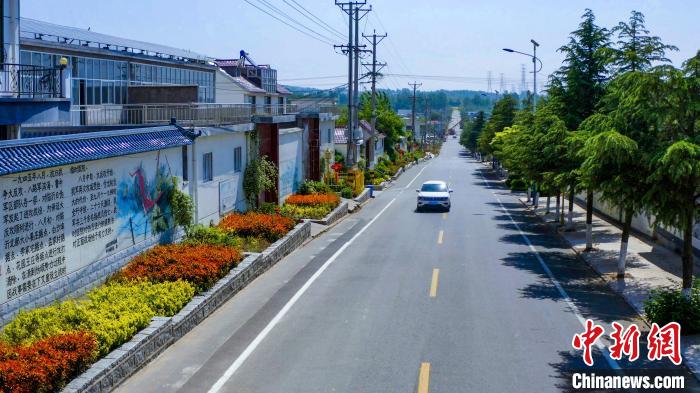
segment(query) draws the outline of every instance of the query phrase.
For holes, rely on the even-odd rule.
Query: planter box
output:
[[[239,291],[295,249],[302,245],[311,235],[311,222],[305,222],[295,226],[292,230],[261,253],[252,253],[207,291],[194,297],[182,310],[172,317],[154,317],[149,326],[139,332],[129,341],[95,363],[87,370],[72,381],[64,388],[62,392],[110,392],[172,344],[191,330]]]
[[[333,223],[348,214],[349,207],[348,202],[341,202],[334,210],[329,213],[322,219],[312,219],[311,222],[312,222],[324,225],[329,225]]]
[[[354,201],[359,204],[361,204],[367,201],[370,197],[370,193],[368,188],[365,188],[361,194],[354,198]]]

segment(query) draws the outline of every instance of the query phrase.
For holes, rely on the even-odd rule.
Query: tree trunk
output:
[[[573,230],[574,226],[573,220],[574,202],[574,193],[573,188],[572,188],[569,193],[569,198],[568,202],[569,204],[568,209],[567,226],[567,230]]]
[[[587,189],[586,212],[586,244],[585,251],[591,251],[593,248],[592,227],[593,207],[593,193],[592,189]]]
[[[564,216],[565,207],[566,203],[565,194],[561,194],[559,195],[558,196],[558,202],[560,198],[561,200],[561,209],[558,213],[559,217],[559,225],[563,226],[565,221]]]
[[[694,260],[692,240],[693,240],[693,217],[694,209],[692,206],[684,220],[683,227],[683,239],[682,262],[682,286],[684,294],[689,295],[693,284],[694,272]]]
[[[549,214],[550,212],[551,200],[551,196],[548,195],[547,197],[546,206],[546,210],[545,214]]]
[[[634,213],[633,209],[626,209],[624,218],[623,227],[621,238],[619,258],[618,257],[617,276],[619,278],[624,278],[627,252],[628,248],[629,236],[631,228],[631,224]]]

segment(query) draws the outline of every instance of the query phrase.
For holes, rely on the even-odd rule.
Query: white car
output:
[[[425,208],[440,208],[449,211],[451,207],[451,201],[450,194],[453,190],[449,189],[447,183],[443,181],[432,180],[423,183],[420,189],[416,190],[418,194],[417,199],[417,206],[416,210],[419,211]]]

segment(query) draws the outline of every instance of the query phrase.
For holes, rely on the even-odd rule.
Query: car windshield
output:
[[[439,183],[434,183],[430,184],[423,184],[421,190],[421,191],[428,192],[443,192],[447,191],[447,188],[445,184]]]

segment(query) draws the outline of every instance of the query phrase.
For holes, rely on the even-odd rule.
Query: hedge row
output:
[[[226,231],[233,232],[239,236],[246,237],[250,236],[255,237],[261,237],[273,242],[284,236],[288,232],[294,228],[295,223],[294,219],[277,214],[268,214],[253,212],[235,213],[225,216],[220,222],[218,227]]]

